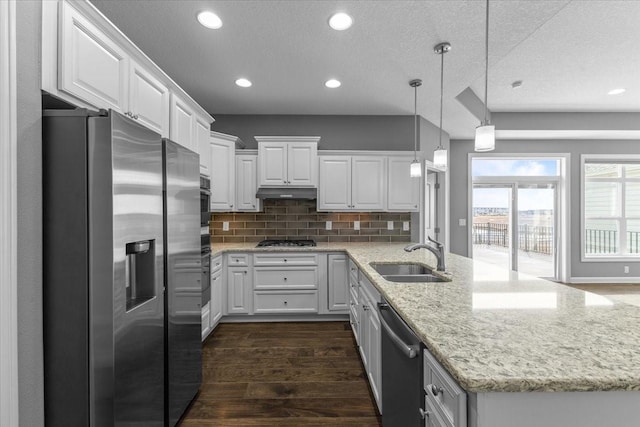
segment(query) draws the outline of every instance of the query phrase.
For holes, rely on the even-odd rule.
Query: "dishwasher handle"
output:
[[[380,311],[380,321],[382,326],[385,330],[389,337],[396,346],[404,353],[407,358],[412,359],[418,356],[419,352],[419,346],[406,344],[393,330],[384,318],[382,311],[391,309],[389,305],[385,303],[378,303],[378,307]]]

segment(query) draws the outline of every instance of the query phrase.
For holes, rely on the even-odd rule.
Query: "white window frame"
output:
[[[591,179],[595,182],[599,181],[604,182],[618,182],[622,184],[620,189],[621,211],[619,217],[608,217],[605,219],[616,219],[620,221],[619,236],[619,245],[620,253],[609,255],[605,254],[589,255],[586,254],[586,244],[585,231],[586,227],[585,196],[585,185],[586,181],[585,170],[586,163],[596,163],[600,162],[605,163],[620,164],[632,162],[640,163],[640,155],[629,154],[625,155],[615,154],[582,154],[580,163],[581,185],[580,193],[581,201],[580,210],[581,216],[580,232],[581,262],[636,262],[640,260],[640,255],[623,254],[622,251],[626,249],[627,244],[626,227],[626,220],[631,219],[636,219],[640,220],[640,217],[629,218],[626,216],[625,185],[628,182],[635,182],[640,183],[640,178],[628,178],[624,177],[616,178],[597,178]]]
[[[16,55],[16,0],[0,1],[0,86],[0,237],[0,310],[0,426],[19,426],[19,421],[17,314],[17,198],[17,112]]]
[[[537,181],[544,180],[553,181],[557,180],[556,190],[557,194],[556,243],[556,280],[567,284],[571,277],[571,226],[570,222],[571,214],[571,153],[476,153],[468,153],[467,216],[467,237],[468,253],[471,254],[473,249],[472,234],[473,208],[472,204],[473,184],[484,180],[472,177],[472,163],[474,158],[487,158],[497,160],[546,160],[555,159],[559,161],[558,177],[550,176],[535,177]],[[488,177],[485,179],[495,181],[502,177]],[[520,181],[524,182],[529,178],[525,178]]]

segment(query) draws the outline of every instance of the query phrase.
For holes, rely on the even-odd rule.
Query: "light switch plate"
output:
[[[229,223],[228,221],[224,221],[223,224],[223,231],[229,231]]]
[[[466,226],[466,219],[464,218],[460,218],[459,221],[459,226]]]
[[[388,230],[392,230],[394,229],[394,225],[393,221],[387,221],[387,228]]]
[[[332,230],[332,221],[326,221],[326,230]]]
[[[403,221],[403,231],[409,231],[410,229],[409,221]]]
[[[353,226],[354,230],[360,230],[360,221],[354,221]]]

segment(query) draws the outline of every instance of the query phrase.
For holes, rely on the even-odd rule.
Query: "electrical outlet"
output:
[[[332,221],[326,221],[326,230],[332,230]]]
[[[409,222],[407,221],[403,221],[403,231],[409,231],[410,229]]]
[[[224,221],[223,224],[223,231],[229,231],[229,223],[228,221]]]
[[[459,221],[459,226],[463,227],[466,226],[466,218],[460,218]]]
[[[629,273],[629,266],[624,266],[624,273],[627,274]]]
[[[394,225],[393,221],[387,221],[387,228],[388,230],[392,230],[394,229]]]
[[[354,230],[360,230],[360,221],[354,221],[353,226]]]

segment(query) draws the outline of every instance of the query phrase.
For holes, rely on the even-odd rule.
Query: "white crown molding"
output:
[[[313,142],[318,143],[321,138],[320,136],[253,136],[259,143],[264,142],[287,142],[291,143],[302,142]]]
[[[246,146],[244,142],[238,137],[233,135],[223,133],[215,131],[210,131],[210,136],[219,139],[227,141],[233,142],[236,144],[236,148],[243,148]]]
[[[0,237],[0,310],[0,426],[19,426],[17,315],[17,211],[16,204],[17,182],[16,178],[17,156],[17,120],[16,111],[17,107],[16,64],[16,0],[0,1],[0,77]]]

